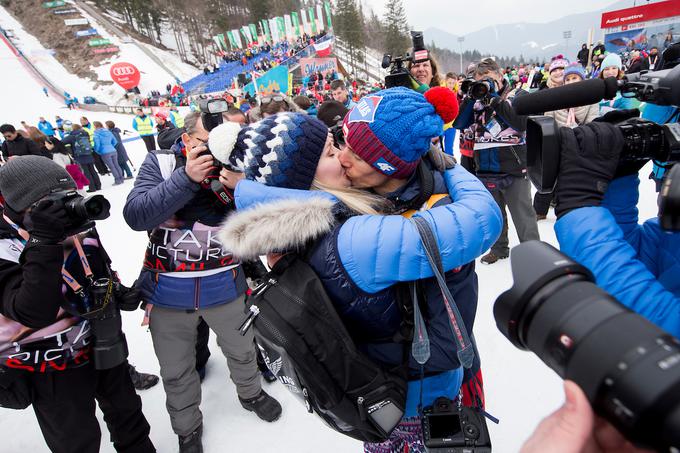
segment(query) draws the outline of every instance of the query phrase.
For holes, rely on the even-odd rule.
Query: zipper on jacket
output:
[[[195,277],[194,282],[195,280],[195,290],[194,305],[194,309],[196,312],[199,308],[200,288],[200,277]]]
[[[249,308],[249,312],[245,319],[241,324],[239,328],[239,331],[242,336],[246,336],[245,335],[260,312],[259,308],[255,305],[251,305]]]

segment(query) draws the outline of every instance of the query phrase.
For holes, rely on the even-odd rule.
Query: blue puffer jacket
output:
[[[117,142],[115,138],[111,132],[107,129],[99,128],[95,130],[93,135],[94,145],[94,150],[97,154],[102,155],[116,153],[116,148]]]
[[[187,232],[194,229],[195,225],[200,222],[202,232],[207,226],[216,228],[227,213],[224,208],[215,203],[215,197],[212,192],[202,189],[200,185],[190,180],[185,171],[184,160],[179,147],[175,146],[171,152],[163,154],[148,153],[135,181],[134,187],[128,196],[123,212],[125,220],[132,229],[138,231],[149,231],[162,226],[174,231]],[[137,283],[145,301],[153,304],[176,309],[195,309],[209,307],[231,302],[244,293],[247,288],[245,277],[241,265],[209,276],[191,277],[191,272],[185,272],[183,278],[166,276],[163,272],[150,271],[146,262]],[[159,163],[159,156],[164,162],[163,166],[170,164],[171,175],[165,179]],[[206,250],[211,244],[201,243],[198,250]],[[202,238],[198,230],[194,230],[195,238]]]
[[[641,118],[648,120],[653,121],[659,124],[665,124],[673,122],[680,122],[680,109],[674,106],[664,106],[648,103],[644,107],[642,111]],[[666,172],[666,168],[659,166],[655,161],[651,177],[658,181],[662,180]]]
[[[555,228],[562,251],[592,271],[599,286],[610,293],[626,306],[644,316],[676,337],[680,336],[680,241],[680,234],[663,232],[656,219],[652,219],[639,226],[637,207],[639,178],[634,175],[615,179],[610,185],[602,206],[582,208],[571,211],[556,222]]]
[[[426,373],[433,375],[424,380],[423,403],[427,405],[443,394],[455,398],[462,378],[445,310],[436,284],[430,279],[433,275],[416,230],[408,219],[398,215],[386,216],[363,216],[352,217],[330,228],[316,241],[309,260],[352,335],[369,356],[384,363],[397,364],[402,362],[403,345],[390,340],[400,324],[400,313],[395,301],[395,283],[424,279],[423,288],[427,295],[427,313],[432,355],[425,368]],[[447,282],[466,321],[472,325],[477,301],[477,283],[473,260],[483,253],[498,237],[502,224],[502,218],[497,205],[480,181],[458,166],[435,178],[435,192],[448,192],[451,197],[447,204],[416,213],[428,221],[436,235],[446,271]],[[250,181],[240,181],[235,193],[238,210],[244,210],[244,225],[267,223],[272,232],[285,230],[284,225],[270,225],[280,217],[271,213],[281,208],[282,199],[299,199],[306,200],[329,195],[318,192],[308,192],[266,187]],[[407,416],[415,415],[419,397],[419,380],[410,383]],[[269,211],[269,218],[247,217],[258,211]],[[248,251],[255,255],[281,250],[261,249]],[[226,246],[234,250],[237,256],[242,256],[231,244],[229,239],[221,236]],[[411,180],[404,192],[417,189]],[[412,359],[411,368],[415,375],[419,367]]]

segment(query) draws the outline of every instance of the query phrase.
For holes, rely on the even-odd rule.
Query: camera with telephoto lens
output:
[[[414,83],[417,85],[409,71],[404,65],[405,62],[419,63],[429,60],[429,52],[425,47],[423,33],[419,31],[411,31],[410,33],[412,38],[413,52],[393,57],[389,54],[384,54],[381,65],[383,69],[389,68],[389,74],[385,78],[385,84],[386,88],[390,88],[400,86],[412,89],[414,88]]]
[[[491,440],[483,416],[473,408],[465,407],[445,397],[438,397],[432,405],[423,409],[422,425],[424,442],[428,452],[449,453],[491,453]]]
[[[83,306],[79,313],[80,316],[90,321],[93,339],[92,351],[95,369],[110,369],[124,362],[128,355],[128,348],[124,333],[122,331],[122,322],[118,305],[118,300],[124,301],[131,298],[131,291],[135,291],[134,297],[136,301],[132,304],[127,301],[127,307],[138,307],[139,303],[138,293],[134,290],[127,288],[111,277],[94,279],[87,288],[83,290],[82,301]]]
[[[482,80],[466,79],[461,85],[462,93],[475,100],[482,101],[489,99],[490,95],[495,92],[495,83],[493,79],[489,78],[486,78]]]
[[[620,164],[653,160],[659,163],[674,163],[680,161],[680,123],[660,124],[638,118],[632,118],[616,124],[623,136],[625,143],[619,158]],[[528,174],[532,182],[540,193],[549,193],[554,190],[559,172],[561,151],[560,142],[560,129],[552,117],[544,116],[530,116],[527,123],[526,137]],[[680,65],[674,68],[648,73],[628,74],[624,80],[617,81],[620,93],[626,97],[635,97],[641,101],[668,106],[680,106]],[[551,90],[547,90],[545,95],[549,95]]]
[[[229,105],[227,101],[220,98],[203,100],[198,103],[201,114],[201,120],[204,128],[209,132],[224,122],[223,114],[228,111]],[[219,202],[230,207],[233,203],[233,193],[224,187],[219,181],[219,173],[221,167],[234,171],[228,164],[221,162],[213,157],[213,165],[216,169],[202,182],[202,186],[213,191]],[[212,155],[207,143],[205,143],[206,150],[199,155]]]
[[[84,197],[75,190],[55,190],[41,200],[50,200],[58,204],[62,204],[69,218],[70,222],[65,228],[67,235],[71,235],[91,229],[95,226],[95,220],[104,220],[110,216],[110,204],[103,195],[96,195],[88,197]]]
[[[664,178],[663,184],[659,194],[659,212],[658,214],[660,226],[665,230],[673,232],[680,232],[680,165],[674,165],[667,173]]]
[[[595,412],[610,422],[628,439],[640,447],[666,451],[677,451],[680,446],[680,341],[644,318],[623,306],[612,296],[595,285],[591,272],[546,243],[528,240],[511,250],[511,266],[514,283],[512,288],[500,295],[494,305],[494,315],[498,329],[519,349],[532,351],[561,377],[576,382],[583,390]]]

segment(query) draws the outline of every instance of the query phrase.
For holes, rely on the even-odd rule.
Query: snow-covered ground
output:
[[[121,103],[125,91],[116,84],[94,88],[95,80],[82,79],[71,73],[32,35],[26,31],[16,19],[5,9],[0,6],[0,26],[12,32],[15,38],[14,43],[27,57],[54,85],[80,99],[86,96],[92,96],[102,102],[112,105]],[[139,87],[143,95],[155,89],[164,93],[166,84],[175,82],[172,76],[149,57],[134,42],[124,42],[116,36],[108,33],[105,28],[81,9],[81,15],[90,21],[90,26],[96,29],[102,37],[110,40],[112,44],[119,47],[119,53],[104,61],[101,65],[91,67],[101,81],[111,81],[110,70],[111,65],[118,62],[132,63],[139,69],[141,76]],[[180,80],[184,81],[198,74],[198,69],[181,61],[179,57],[174,53],[140,43],[151,51],[169,67]]]
[[[500,425],[489,424],[495,451],[499,453],[515,452],[541,419],[561,404],[563,400],[560,379],[532,354],[517,350],[497,330],[492,313],[493,303],[499,294],[511,286],[510,264],[508,259],[489,266],[478,264],[479,288],[479,306],[475,330],[482,360],[488,411],[500,419]],[[206,453],[231,452],[252,452],[340,453],[361,451],[361,445],[330,430],[312,416],[279,384],[263,385],[283,406],[283,417],[272,425],[261,421],[252,413],[244,411],[238,403],[234,387],[228,377],[226,363],[212,335],[211,342],[212,356],[208,364],[207,376],[203,385],[204,443]],[[22,119],[34,125],[40,115],[52,120],[56,114],[76,122],[83,113],[93,120],[113,119],[120,127],[130,129],[131,115],[69,111],[61,104],[44,96],[38,83],[26,72],[4,45],[0,43],[0,121],[18,124]],[[126,181],[124,185],[113,187],[112,177],[102,177],[103,193],[112,203],[111,217],[97,224],[103,241],[124,283],[131,284],[138,275],[146,245],[146,233],[130,231],[120,214],[133,181]],[[0,427],[1,451],[11,453],[26,451],[41,453],[47,451],[32,410],[14,411],[0,409]],[[177,452],[177,440],[171,429],[164,402],[163,388],[160,384],[149,390],[141,392],[145,414],[151,425],[151,437],[159,452]],[[142,311],[123,314],[125,331],[130,349],[130,361],[142,371],[158,373],[159,366],[153,351],[150,335],[146,328],[140,326]],[[640,217],[646,219],[656,214],[656,196],[651,182],[644,180],[641,189]],[[147,152],[140,140],[126,144],[130,157],[138,168]],[[541,236],[545,241],[557,245],[553,230],[554,216],[539,224]],[[114,452],[103,427],[102,452]],[[511,245],[518,244],[512,224],[510,230]]]

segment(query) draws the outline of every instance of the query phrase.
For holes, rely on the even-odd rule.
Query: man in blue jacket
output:
[[[279,419],[281,408],[278,402],[262,390],[252,333],[241,336],[237,329],[243,317],[243,298],[247,285],[243,269],[222,246],[216,238],[216,233],[228,209],[203,182],[213,170],[213,156],[205,155],[208,132],[203,126],[199,112],[193,112],[185,118],[185,131],[171,149],[149,153],[141,167],[123,211],[127,223],[136,231],[151,231],[143,267],[138,283],[144,300],[155,350],[161,369],[161,375],[166,393],[166,404],[174,431],[179,437],[180,453],[202,453],[202,415],[199,408],[201,393],[199,375],[195,368],[197,326],[202,318],[216,334],[218,343],[226,357],[231,377],[235,384],[241,406],[269,422]]]
[[[54,137],[55,133],[54,129],[51,123],[47,121],[44,117],[40,117],[39,120],[38,124],[38,128],[42,133],[48,137]]]
[[[637,205],[639,180],[637,174],[640,166],[617,165],[624,139],[617,128],[607,123],[595,122],[575,129],[561,129],[562,148],[561,167],[558,177],[555,231],[562,251],[591,270],[595,276],[597,284],[616,298],[625,306],[647,318],[676,337],[680,336],[680,269],[680,234],[662,231],[656,217],[639,226]]]

